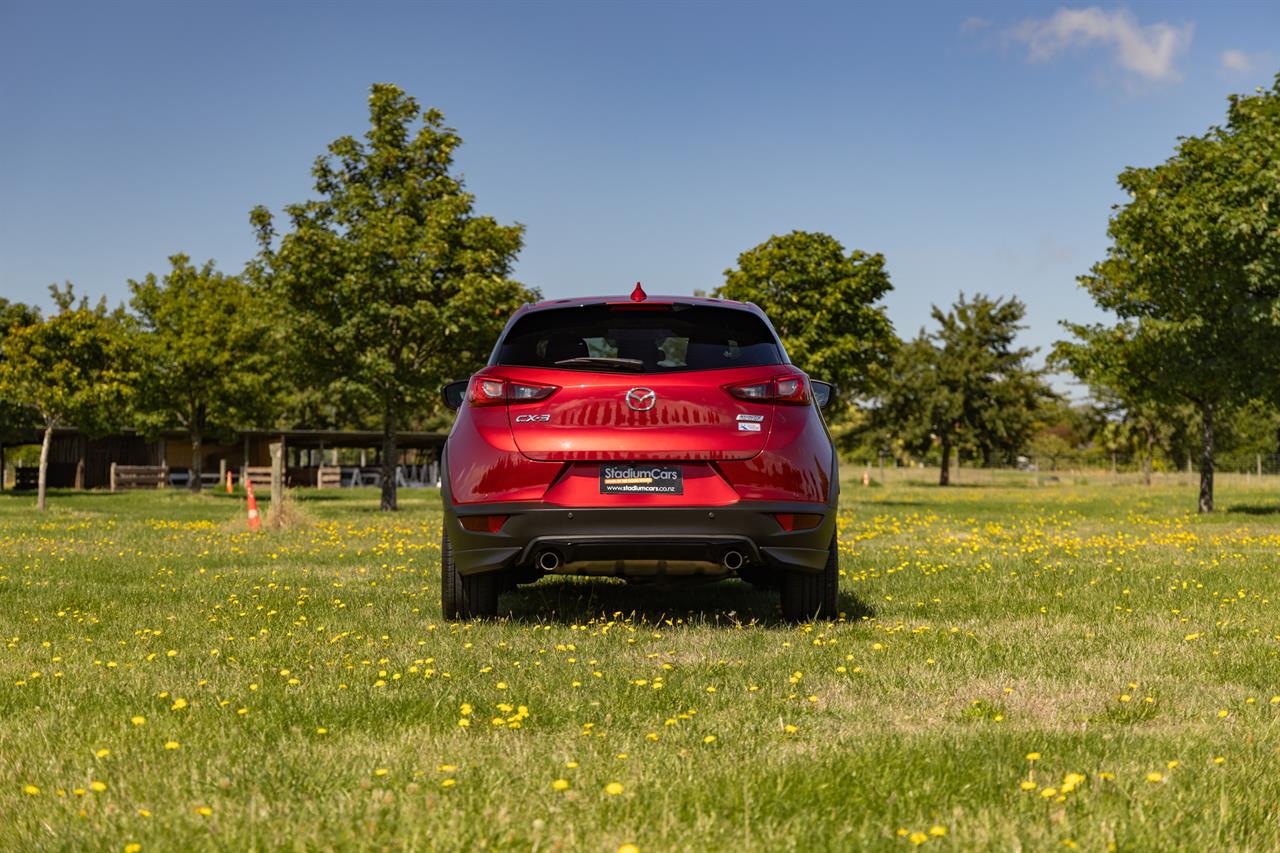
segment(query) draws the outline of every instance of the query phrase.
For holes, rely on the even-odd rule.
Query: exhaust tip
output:
[[[742,553],[735,550],[729,550],[722,556],[722,564],[727,570],[736,571],[740,569],[746,562]]]
[[[539,568],[548,572],[553,571],[559,567],[561,562],[559,554],[552,550],[547,550],[540,553],[537,558],[536,562]]]

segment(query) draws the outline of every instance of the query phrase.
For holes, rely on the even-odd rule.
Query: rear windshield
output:
[[[781,364],[784,358],[768,326],[752,312],[722,307],[678,304],[670,307],[635,309],[630,306],[586,305],[528,312],[515,323],[497,348],[492,364],[600,371],[656,373]]]

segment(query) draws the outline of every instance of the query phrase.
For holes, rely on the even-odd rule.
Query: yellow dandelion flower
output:
[[[95,752],[95,756],[100,759],[106,757],[110,755],[110,750],[106,748],[102,748]]]
[[[1220,709],[1217,713],[1218,718],[1223,719],[1227,718],[1230,712],[1226,709]]]
[[[447,788],[452,787],[456,785],[456,779],[448,778],[441,781],[441,788]]]
[[[1020,789],[1024,791],[1032,791],[1037,789],[1038,787],[1037,783],[1029,780],[1025,780],[1020,783]]]
[[[710,744],[716,741],[716,735],[708,735],[703,738],[703,744]]]
[[[1226,762],[1225,757],[1221,756],[1216,756],[1213,760],[1214,764],[1220,765]]]
[[[928,840],[928,836],[923,832],[917,831],[912,833],[908,836],[908,840],[914,845],[918,846],[924,843]]]
[[[609,796],[614,796],[622,794],[624,790],[624,786],[618,782],[610,782],[605,786],[605,791]]]
[[[195,813],[205,817],[211,816],[213,812],[212,808],[207,806],[199,806],[194,809]]]
[[[571,786],[567,779],[559,778],[550,783],[554,791],[562,791],[566,790]]]
[[[381,777],[386,776],[389,772],[387,768],[376,768],[373,774],[377,777]]]
[[[639,849],[637,845],[628,843],[619,846],[616,853],[639,853]]]
[[[1041,753],[1032,751],[1026,754],[1025,758],[1029,761],[1038,761],[1041,757]]]
[[[171,706],[171,710],[177,711],[185,709],[188,705],[187,699],[181,698],[177,698]]]
[[[139,715],[131,717],[131,723],[135,726],[140,726],[146,724],[146,717]]]
[[[1164,777],[1160,772],[1154,771],[1147,773],[1145,777],[1146,781],[1153,783],[1157,783],[1163,781]]]
[[[940,825],[934,825],[929,830],[929,834],[938,837],[946,836],[947,829]]]
[[[124,853],[140,853],[142,846],[140,843],[133,842],[125,844],[123,849]]]
[[[26,784],[23,788],[24,793],[30,796],[35,796],[40,794],[40,790],[37,786],[30,784]]]
[[[178,742],[171,740],[164,743],[164,748],[167,750],[175,750],[179,749],[180,745]]]
[[[101,793],[106,791],[108,786],[103,782],[95,780],[90,782],[90,789],[95,792]]]
[[[1040,796],[1046,798],[1052,798],[1058,794],[1058,790],[1052,787],[1048,787],[1040,790]]]

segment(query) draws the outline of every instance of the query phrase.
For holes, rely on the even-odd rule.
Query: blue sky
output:
[[[162,270],[175,251],[236,271],[255,250],[246,214],[258,202],[278,209],[311,193],[310,162],[336,136],[364,131],[367,88],[375,81],[391,81],[444,112],[466,141],[457,160],[481,212],[528,226],[517,277],[551,297],[627,290],[639,279],[651,293],[714,288],[740,252],[776,234],[798,229],[830,232],[848,247],[885,253],[895,289],[886,302],[899,334],[910,335],[927,322],[930,303],[949,304],[960,291],[1019,296],[1030,308],[1024,342],[1044,348],[1059,336],[1057,320],[1098,317],[1074,279],[1104,253],[1106,223],[1120,169],[1166,159],[1179,134],[1199,133],[1224,117],[1226,95],[1269,84],[1280,65],[1280,3],[997,4],[993,3],[351,3],[60,3],[0,1],[0,297],[47,303],[46,285],[68,279],[87,294],[126,298],[127,279]]]

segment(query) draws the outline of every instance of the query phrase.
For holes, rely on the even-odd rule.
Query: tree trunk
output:
[[[942,459],[941,463],[939,483],[940,486],[948,486],[950,482],[950,461],[951,449],[949,437],[943,436],[941,444]]]
[[[382,479],[380,508],[384,511],[395,511],[397,506],[396,470],[397,464],[395,411],[391,399],[385,401],[381,454]]]
[[[188,487],[192,493],[199,493],[202,488],[203,462],[202,455],[202,435],[199,428],[193,428],[190,433],[192,451],[191,480]]]
[[[1203,513],[1211,513],[1213,509],[1214,467],[1214,437],[1213,410],[1211,405],[1205,403],[1201,410],[1202,421],[1201,428],[1200,490],[1198,512]]]
[[[47,473],[48,461],[54,427],[53,420],[47,420],[42,442],[38,473],[37,510],[44,511],[46,507]]]
[[[1149,487],[1151,485],[1153,461],[1153,456],[1155,439],[1154,434],[1149,434],[1147,438],[1147,443],[1146,452],[1143,465],[1144,485]]]

